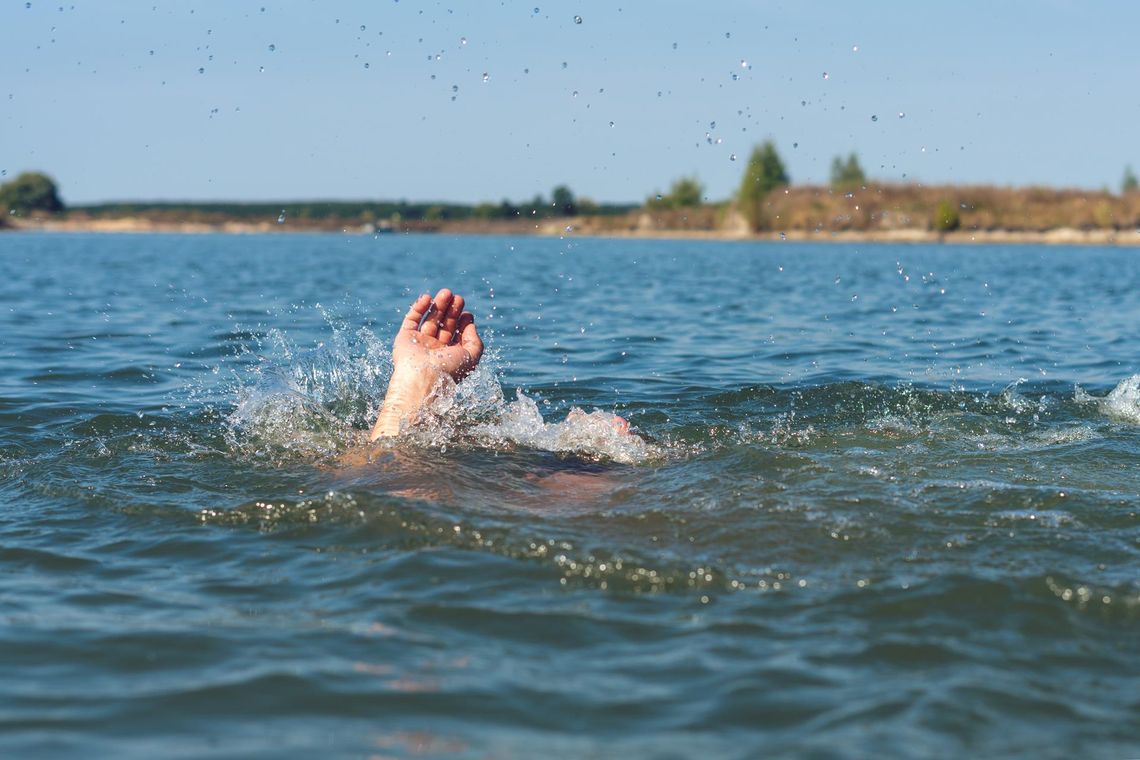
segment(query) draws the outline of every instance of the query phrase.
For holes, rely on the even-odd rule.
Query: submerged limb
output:
[[[483,351],[483,343],[477,332],[472,313],[463,310],[464,298],[443,287],[432,299],[426,292],[411,305],[394,340],[392,355],[394,367],[382,408],[371,434],[371,440],[400,434],[401,427],[413,422],[423,405],[441,384],[460,381],[476,367]]]

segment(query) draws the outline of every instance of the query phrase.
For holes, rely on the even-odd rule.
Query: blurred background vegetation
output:
[[[1064,227],[1083,231],[1140,229],[1140,182],[1130,166],[1124,169],[1119,192],[1057,189],[1048,187],[936,186],[869,180],[855,152],[832,159],[829,186],[793,185],[775,144],[767,140],[751,150],[735,197],[710,201],[698,176],[684,176],[674,179],[666,192],[655,191],[641,204],[598,203],[577,195],[565,184],[555,186],[548,197],[539,194],[528,200],[465,204],[400,200],[357,201],[191,202],[114,202],[66,208],[54,179],[39,172],[26,172],[0,185],[0,228],[50,223],[71,229],[102,220],[134,220],[160,227],[196,226],[223,229],[228,226],[323,230],[507,232],[550,231],[551,220],[586,233],[667,233],[671,231],[744,234],[782,231],[815,232],[872,232],[916,230],[941,234],[956,231],[1043,232]]]

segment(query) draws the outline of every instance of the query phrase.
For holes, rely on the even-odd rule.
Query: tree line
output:
[[[256,222],[271,219],[319,223],[369,224],[434,223],[445,221],[543,219],[583,216],[622,216],[641,208],[653,212],[678,212],[710,205],[703,186],[696,176],[685,176],[674,180],[667,192],[656,192],[639,204],[596,203],[587,198],[576,196],[565,183],[554,187],[548,198],[539,193],[528,201],[469,204],[406,201],[184,202],[119,202],[76,206],[70,209],[78,215],[93,218],[142,216],[172,221],[225,221]],[[788,219],[777,220],[773,192],[791,185],[789,174],[773,142],[767,140],[752,149],[738,189],[730,202],[754,231],[773,230],[777,222],[786,227]],[[66,210],[54,179],[38,172],[26,172],[0,185],[0,228],[6,224],[8,217],[54,215]],[[845,156],[835,156],[830,167],[830,190],[850,196],[867,188],[868,179],[854,151]],[[944,197],[927,217],[935,231],[952,231],[961,225],[960,203]],[[1130,166],[1125,168],[1120,187],[1123,198],[1135,198],[1140,191],[1140,182]]]

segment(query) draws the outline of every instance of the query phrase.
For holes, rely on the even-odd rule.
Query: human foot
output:
[[[477,333],[472,314],[463,310],[464,298],[443,287],[433,299],[425,292],[411,305],[395,338],[392,351],[394,367],[382,409],[371,435],[371,441],[381,437],[398,435],[402,425],[411,421],[444,376],[458,383],[475,368],[483,352],[483,344]]]

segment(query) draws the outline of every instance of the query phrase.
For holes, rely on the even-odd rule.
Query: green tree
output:
[[[36,172],[26,172],[19,175],[9,182],[0,186],[0,210],[21,214],[31,212],[55,213],[64,209],[64,205],[59,197],[56,184],[49,176]]]
[[[704,188],[697,178],[693,177],[682,177],[674,181],[666,198],[670,207],[675,208],[693,207],[701,205],[704,193]]]
[[[865,185],[866,177],[856,155],[853,151],[844,161],[839,155],[833,159],[830,170],[830,183],[835,190],[844,191],[852,190]]]
[[[1128,194],[1137,191],[1140,187],[1140,180],[1138,180],[1130,165],[1125,167],[1125,169],[1121,184],[1121,190],[1122,194]]]
[[[747,165],[738,194],[739,209],[754,230],[758,231],[766,228],[768,221],[764,208],[766,198],[772,190],[790,183],[790,179],[772,141],[767,141],[754,148]]]
[[[958,210],[954,204],[948,200],[944,200],[939,203],[934,212],[933,225],[935,230],[939,232],[947,232],[955,230],[960,227],[960,216]]]
[[[573,216],[577,214],[577,205],[574,195],[568,186],[564,185],[558,185],[552,191],[552,205],[556,214],[563,216]]]

